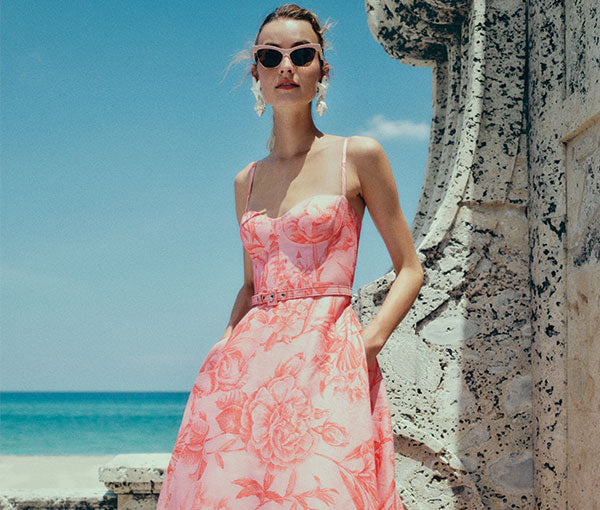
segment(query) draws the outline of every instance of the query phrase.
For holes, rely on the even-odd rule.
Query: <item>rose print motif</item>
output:
[[[299,214],[283,224],[282,231],[289,241],[300,244],[313,244],[322,243],[332,238],[337,232],[341,225],[341,216],[337,214],[337,208],[339,204],[345,197],[338,195],[317,195],[309,200]],[[324,202],[325,206],[319,205]]]
[[[315,442],[315,438],[312,428],[313,411],[310,401],[300,388],[296,386],[294,378],[290,376],[286,376],[272,380],[268,386],[262,388],[256,393],[242,415],[242,426],[248,429],[249,433],[247,440],[248,448],[254,450],[257,455],[267,462],[281,466],[303,459],[308,455]]]
[[[249,360],[247,356],[235,348],[226,345],[221,348],[216,348],[212,349],[205,361],[199,374],[199,378],[196,387],[199,388],[201,393],[209,394],[218,391],[225,391],[235,389],[240,383],[247,373]]]
[[[244,407],[241,417],[243,440],[249,450],[270,467],[283,467],[305,459],[315,444],[316,435],[313,429],[313,422],[320,412],[314,409],[309,397],[296,383],[295,374],[299,369],[302,356],[301,353],[277,368],[275,376],[271,378],[252,395]]]
[[[241,417],[244,404],[247,400],[247,395],[240,390],[235,390],[227,394],[221,399],[216,402],[217,407],[222,411],[216,416],[216,420],[222,432],[232,434],[239,434],[241,427]]]
[[[344,446],[348,444],[347,438],[347,434],[346,429],[338,424],[327,421],[324,424],[316,429],[322,436],[323,440],[328,444],[335,447]]]
[[[175,469],[176,464],[180,462],[187,465],[191,465],[195,464],[195,468],[189,476],[196,480],[200,480],[206,465],[206,461],[204,455],[205,442],[209,431],[209,427],[206,420],[206,414],[201,411],[197,411],[197,413],[191,416],[182,430],[180,430],[172,455],[172,461],[168,468],[167,474]]]

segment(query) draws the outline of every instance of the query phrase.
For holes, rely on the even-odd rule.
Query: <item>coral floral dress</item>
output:
[[[230,336],[217,342],[208,353],[189,396],[158,501],[157,510],[353,509],[405,510],[395,486],[393,441],[389,403],[379,365],[375,361],[368,370],[360,323],[350,304],[361,224],[361,219],[346,198],[346,137],[343,144],[341,169],[342,195],[321,194],[302,201],[277,219],[247,208],[256,165],[252,166],[245,212],[240,221],[241,242],[253,261],[254,285],[253,307],[235,326]]]

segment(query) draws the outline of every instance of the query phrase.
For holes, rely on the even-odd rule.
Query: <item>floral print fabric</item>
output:
[[[376,362],[368,371],[360,323],[353,310],[350,296],[327,295],[292,299],[254,306],[237,324],[228,338],[218,341],[207,354],[189,396],[158,501],[157,510],[185,510],[206,509],[223,510],[324,509],[405,510],[395,487],[393,442],[389,404],[380,369]],[[240,224],[241,241],[253,260],[256,293],[274,289],[279,290],[331,283],[352,286],[360,229],[360,219],[344,195],[318,195],[300,203],[277,219],[247,210]]]

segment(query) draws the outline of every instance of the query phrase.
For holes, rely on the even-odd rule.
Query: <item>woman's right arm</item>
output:
[[[244,276],[244,280],[234,303],[229,322],[221,338],[222,339],[229,337],[236,324],[244,317],[251,307],[251,298],[254,292],[253,271],[251,258],[243,247]],[[234,183],[236,213],[239,224],[244,213],[249,182],[249,172],[252,165],[251,163],[235,176]]]

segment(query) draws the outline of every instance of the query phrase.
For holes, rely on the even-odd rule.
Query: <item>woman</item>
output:
[[[391,168],[382,148],[373,138],[355,136],[348,138],[321,133],[312,121],[311,106],[318,88],[317,112],[322,113],[329,66],[323,56],[323,30],[314,14],[293,4],[278,8],[264,20],[256,36],[251,69],[259,116],[267,103],[273,107],[274,123],[269,156],[246,166],[235,178],[236,206],[244,252],[244,284],[239,292],[225,333],[209,352],[191,391],[158,502],[158,510],[225,509],[404,509],[394,482],[394,456],[389,405],[376,355],[412,305],[422,284],[423,274],[406,221],[402,213]],[[350,304],[361,221],[367,207],[390,253],[397,276],[379,312],[363,330]]]

